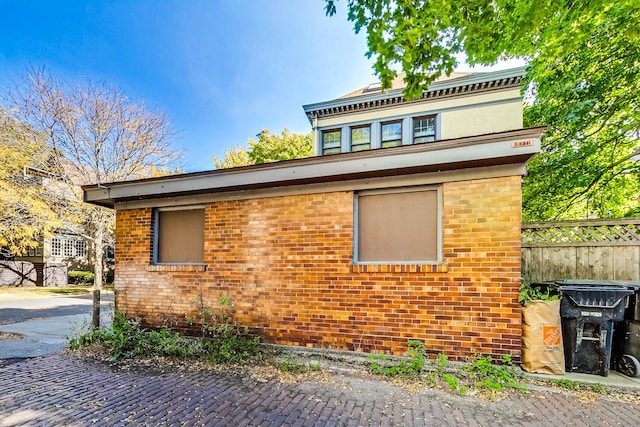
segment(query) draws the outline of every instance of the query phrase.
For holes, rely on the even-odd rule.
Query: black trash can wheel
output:
[[[635,357],[631,355],[627,354],[619,354],[616,359],[616,366],[618,371],[627,376],[632,377],[640,377],[640,361]]]

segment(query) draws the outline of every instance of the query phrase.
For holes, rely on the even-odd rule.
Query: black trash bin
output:
[[[561,305],[561,314],[566,372],[578,372],[608,376],[611,358],[614,323],[624,318],[625,298],[634,292],[625,287],[619,286],[598,286],[594,283],[584,286],[578,285],[560,286],[559,290],[562,296]]]
[[[636,283],[627,283],[627,286],[635,292],[628,298],[628,302],[623,321],[616,323],[614,332],[612,356],[612,367],[625,375],[632,377],[640,377],[640,284]]]

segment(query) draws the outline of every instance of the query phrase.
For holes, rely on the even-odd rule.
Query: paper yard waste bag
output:
[[[560,310],[560,300],[550,301],[535,300],[528,303],[522,310],[522,343],[523,347],[522,362],[522,368],[529,372],[537,373],[560,374],[565,374],[564,351],[563,347]]]

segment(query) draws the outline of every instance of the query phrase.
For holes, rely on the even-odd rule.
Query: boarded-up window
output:
[[[204,263],[204,208],[185,209],[157,210],[156,215],[156,262],[160,264],[177,264]]]
[[[357,222],[358,232],[356,245],[357,249],[356,258],[358,262],[372,262],[376,263],[395,262],[438,262],[438,222],[439,212],[438,193],[436,189],[404,191],[381,193],[361,193],[357,199]]]

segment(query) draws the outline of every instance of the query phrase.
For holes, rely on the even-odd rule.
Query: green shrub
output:
[[[71,270],[73,271],[68,271],[68,284],[93,284],[95,278],[95,274],[90,271],[77,271]]]
[[[260,354],[260,342],[259,337],[254,337],[250,336],[246,327],[242,330],[232,325],[220,325],[211,331],[209,337],[203,339],[203,343],[206,355],[206,360],[212,363],[225,363],[238,364],[245,363]]]
[[[158,331],[148,330],[141,327],[139,319],[128,320],[123,314],[116,312],[111,328],[93,330],[76,338],[71,339],[69,344],[70,348],[74,349],[95,344],[99,344],[105,347],[114,361],[121,358],[130,358],[140,356],[156,356],[187,357],[194,356],[196,351],[195,347],[186,342],[180,335],[165,328]]]
[[[177,333],[166,328],[158,330],[149,330],[142,328],[140,319],[127,319],[122,313],[116,312],[111,328],[105,329],[96,329],[69,340],[69,348],[76,349],[96,344],[102,345],[109,353],[112,361],[124,358],[147,357],[154,356],[188,358],[197,358],[214,363],[244,363],[260,354],[259,338],[250,336],[246,328],[242,331],[232,325],[220,325],[214,329],[209,329],[209,335],[198,340],[186,338]]]

